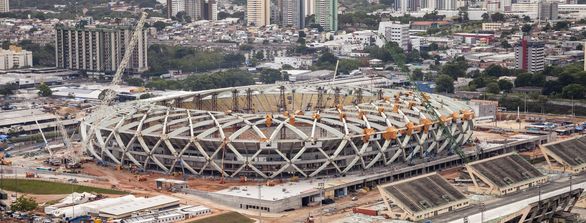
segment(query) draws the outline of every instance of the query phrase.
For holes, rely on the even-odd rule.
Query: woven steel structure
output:
[[[397,162],[406,162],[431,156],[440,156],[449,154],[450,143],[461,145],[468,141],[472,133],[472,122],[473,114],[468,106],[445,96],[420,93],[403,90],[355,88],[331,85],[261,85],[186,93],[120,104],[112,107],[112,111],[98,122],[92,114],[84,119],[81,126],[82,137],[90,140],[91,145],[86,152],[99,160],[120,165],[135,165],[148,170],[194,174],[234,177],[242,176],[268,178],[297,176],[310,177],[321,175],[342,175],[350,172],[385,167]],[[100,129],[92,134],[88,137],[90,127]]]

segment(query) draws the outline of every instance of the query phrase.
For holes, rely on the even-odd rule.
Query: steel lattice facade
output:
[[[386,89],[373,89],[310,85],[300,86],[264,85],[202,91],[121,104],[112,107],[112,112],[98,121],[90,114],[81,124],[82,138],[90,142],[86,152],[99,160],[120,165],[135,165],[148,170],[195,174],[234,177],[243,176],[269,178],[294,176],[307,177],[322,175],[342,175],[353,171],[376,170],[386,168],[391,164],[429,157],[447,155],[452,142],[461,145],[470,139],[473,126],[471,109],[462,103],[444,96]],[[89,131],[98,122],[99,131]],[[429,101],[429,106],[424,106],[424,101]],[[453,135],[453,141],[447,135]]]

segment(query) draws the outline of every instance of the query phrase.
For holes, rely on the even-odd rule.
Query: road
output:
[[[480,205],[476,204],[458,211],[455,211],[430,219],[434,222],[464,223],[464,218],[467,217],[469,222],[486,222],[490,220],[500,218],[519,211],[525,208],[530,204],[539,201],[539,188],[535,187],[529,190],[504,197],[498,199],[493,202],[485,204],[485,210],[482,214],[480,211]],[[541,199],[547,198],[566,192],[570,191],[570,181],[568,176],[557,181],[552,182],[541,187]],[[581,188],[586,188],[586,175],[579,175],[577,176],[573,176],[571,181],[572,189]]]

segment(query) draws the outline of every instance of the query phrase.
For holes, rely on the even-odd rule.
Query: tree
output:
[[[525,15],[522,17],[522,18],[524,22],[531,22],[531,18],[529,16]]]
[[[586,87],[583,86],[579,84],[571,84],[564,87],[563,87],[562,91],[562,95],[564,98],[573,99],[580,99],[584,98]]]
[[[532,28],[532,25],[528,24],[524,24],[521,28],[521,31],[527,34],[528,33],[532,30],[533,26]]]
[[[131,86],[144,86],[144,80],[140,78],[130,78],[126,80],[127,84]]]
[[[338,58],[336,56],[329,52],[324,52],[318,59],[318,63],[324,63],[335,64],[337,62]]]
[[[14,90],[18,89],[18,84],[14,83],[10,84],[0,85],[0,95],[6,96],[14,94]]]
[[[35,210],[38,206],[38,205],[34,198],[29,197],[25,196],[20,196],[12,203],[10,207],[12,211],[27,212]]]
[[[281,72],[279,70],[269,69],[263,69],[259,77],[259,80],[264,83],[267,84],[272,84],[276,82],[276,81],[280,81],[283,80]]]
[[[454,91],[454,87],[453,83],[454,81],[450,76],[443,74],[437,77],[435,81],[436,87],[436,92],[440,92],[453,93]]]
[[[506,68],[498,65],[492,64],[483,71],[483,74],[489,76],[495,77],[506,76],[510,75],[510,73],[509,69]]]
[[[355,70],[359,68],[360,66],[360,61],[351,59],[341,59],[339,63],[338,70],[339,73],[343,73],[348,74],[353,70]]]
[[[255,58],[259,60],[263,60],[264,58],[265,57],[263,52],[261,51],[257,51],[255,54]]]
[[[499,89],[505,92],[511,92],[511,90],[514,86],[512,82],[506,79],[502,79],[498,81],[498,85]]]
[[[501,47],[506,49],[511,48],[512,48],[512,47],[507,40],[502,40],[501,45]]]
[[[153,28],[154,26],[156,30],[159,31],[163,30],[167,25],[168,27],[168,24],[164,22],[160,21],[156,21],[158,22],[153,23]]]
[[[487,22],[489,21],[490,17],[491,16],[487,13],[484,13],[480,16],[482,17],[482,21]]]
[[[500,92],[499,86],[497,82],[492,82],[488,84],[487,84],[486,88],[486,92],[489,93],[495,94],[499,94]]]
[[[146,99],[154,97],[155,95],[151,93],[146,93],[141,95],[140,94],[139,99]]]
[[[562,90],[563,86],[560,83],[560,82],[553,80],[548,80],[550,81],[546,81],[542,90],[542,94],[545,95],[552,95],[557,94],[562,92]]]
[[[523,74],[519,74],[515,80],[515,86],[518,87],[531,86],[532,80],[532,76],[534,76],[530,73],[521,73]]]
[[[568,29],[570,25],[569,22],[565,21],[561,21],[557,22],[554,26],[554,30],[559,31]]]
[[[48,97],[52,95],[52,91],[45,83],[41,83],[38,87],[37,89],[39,90],[38,95],[44,97]]]
[[[498,13],[495,13],[490,16],[493,22],[505,22],[506,20],[505,15],[501,13],[497,12]]]
[[[421,69],[418,68],[416,69],[412,72],[412,79],[418,81],[422,81],[424,78],[424,74]]]

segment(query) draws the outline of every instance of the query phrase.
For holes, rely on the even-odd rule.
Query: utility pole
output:
[[[484,202],[482,202],[480,203],[481,219],[481,223],[485,222],[484,221],[484,216],[485,206]]]

